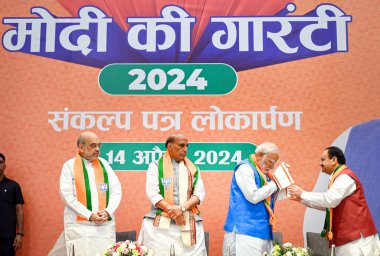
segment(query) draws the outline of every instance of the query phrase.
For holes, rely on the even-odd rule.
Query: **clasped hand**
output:
[[[186,224],[182,210],[180,206],[176,205],[170,205],[168,206],[167,207],[167,213],[171,219],[172,218],[175,221],[177,225],[182,226],[183,226]]]
[[[106,220],[107,222],[110,216],[105,210],[103,210],[101,211],[95,212],[91,215],[90,220],[91,221],[97,224],[101,224],[106,222]]]

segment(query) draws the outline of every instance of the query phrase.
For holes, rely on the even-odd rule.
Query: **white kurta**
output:
[[[308,207],[314,208],[320,210],[325,211],[326,208],[334,208],[338,206],[342,200],[354,193],[356,189],[356,183],[350,176],[346,174],[342,174],[334,180],[334,182],[331,187],[328,191],[323,193],[315,192],[309,192],[303,191],[301,195],[301,203]],[[348,255],[353,256],[375,256],[379,255],[380,251],[380,247],[379,238],[377,234],[356,240],[348,243],[341,246],[335,247],[336,256],[344,256]],[[330,180],[332,177],[330,175]]]
[[[153,226],[154,211],[151,211],[151,213],[146,215],[143,221],[138,240],[146,245],[150,249],[154,251],[155,255],[170,255],[170,248],[172,243],[175,248],[175,254],[183,256],[202,256],[207,255],[206,250],[203,226],[200,218],[196,218],[196,237],[197,243],[191,247],[187,247],[183,245],[179,226],[173,221],[171,222],[169,230],[157,228]],[[147,172],[146,189],[147,197],[153,206],[163,198],[160,193],[159,187],[157,162],[154,162],[149,165]],[[194,189],[193,195],[197,196],[201,202],[204,200],[205,192],[202,178],[200,174],[199,174],[197,183]]]
[[[269,252],[272,247],[272,241],[232,232],[226,232],[223,244],[223,255],[228,255],[227,251],[230,250],[230,255],[247,256],[261,256],[265,252]],[[255,181],[254,173],[251,167],[247,164],[241,164],[234,173],[236,181],[246,200],[247,200],[253,204],[256,204],[264,200],[278,190],[277,185],[272,180],[266,185],[260,188],[257,187]],[[276,200],[285,199],[284,189],[278,193]]]
[[[92,213],[103,209],[98,209],[98,195],[95,182],[94,170],[91,162],[83,159],[87,170],[91,192],[92,211],[88,210],[84,205],[77,200],[75,188],[73,167],[75,158],[73,158],[64,163],[60,179],[60,191],[61,197],[65,204],[64,217],[64,230],[67,255],[84,256],[93,256],[102,253],[106,248],[115,242],[115,218],[113,215],[120,202],[122,193],[120,183],[115,173],[106,161],[100,158],[99,159],[103,164],[108,174],[109,188],[109,202],[106,210],[112,218],[112,220],[102,224],[98,224],[88,221],[77,221],[76,219],[78,214],[84,218],[89,219]]]

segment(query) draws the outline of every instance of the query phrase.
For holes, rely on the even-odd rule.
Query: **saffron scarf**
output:
[[[194,165],[187,157],[185,160],[180,162],[179,167],[179,204],[184,205],[193,194],[193,190],[197,183],[199,174],[199,168]],[[169,153],[167,152],[158,160],[158,173],[160,193],[170,205],[174,205],[174,197],[173,192],[174,182],[173,167]],[[199,214],[198,208],[194,207],[189,211],[185,211],[183,214],[186,222],[185,226],[180,226],[182,240],[185,246],[190,246],[196,244],[196,235],[195,218],[194,214]],[[170,225],[171,219],[167,213],[160,209],[158,209],[153,223],[154,226],[164,229],[169,229]]]
[[[91,189],[89,180],[88,173],[83,160],[79,154],[77,154],[74,161],[74,182],[77,196],[77,200],[85,206],[86,206],[88,210],[93,211],[92,206]],[[108,175],[106,170],[102,162],[98,159],[94,159],[92,163],[94,170],[95,180],[98,197],[98,202],[99,210],[103,210],[107,207],[109,200],[109,188]],[[77,221],[87,221],[89,220],[78,215],[77,217]]]
[[[261,187],[268,184],[267,177],[261,170],[261,169],[258,163],[254,154],[251,154],[248,158],[250,162],[256,169],[259,174],[260,177]],[[270,218],[269,217],[269,222],[273,229],[274,231],[277,219],[271,207],[270,206],[272,198],[269,196],[264,200],[264,204],[269,214]]]
[[[324,228],[322,232],[321,233],[321,237],[325,237],[329,240],[332,240],[333,236],[332,228],[333,210],[333,208],[326,208],[326,214]],[[338,165],[333,172],[333,173],[328,186],[328,189],[330,189],[339,173],[344,170],[348,168],[347,167],[346,165]]]

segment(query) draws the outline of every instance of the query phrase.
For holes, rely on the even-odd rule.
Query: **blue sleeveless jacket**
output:
[[[229,206],[225,225],[224,226],[224,231],[233,232],[263,239],[269,240],[273,240],[272,227],[269,223],[269,214],[265,206],[263,201],[256,204],[253,204],[245,199],[244,195],[238,186],[234,175],[233,175],[231,184]],[[248,164],[251,168],[254,174],[256,186],[261,189],[260,176],[255,167],[250,163],[248,159],[245,159],[238,164],[234,169],[234,173],[241,164]],[[274,197],[272,193],[271,205],[272,211],[274,208]]]

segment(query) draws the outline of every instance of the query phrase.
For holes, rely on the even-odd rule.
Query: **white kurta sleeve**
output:
[[[60,178],[60,194],[62,199],[66,205],[79,215],[87,219],[91,218],[92,212],[87,209],[88,208],[78,201],[75,193],[74,182],[73,164],[73,160],[68,160],[63,166]]]
[[[327,208],[321,207],[311,202],[301,199],[300,201],[304,206],[318,210],[325,211],[326,209]]]
[[[205,194],[204,184],[201,176],[200,169],[198,175],[198,180],[195,187],[193,191],[193,195],[197,196],[199,198],[200,202],[200,204],[202,203],[205,197],[206,192]]]
[[[160,193],[159,187],[158,174],[158,167],[156,162],[151,162],[153,163],[150,163],[147,171],[146,182],[146,194],[149,201],[155,206],[160,200],[164,199]]]
[[[277,191],[277,187],[275,182],[271,181],[266,185],[260,188],[257,187],[255,181],[254,173],[250,166],[246,164],[242,164],[237,169],[234,174],[238,185],[247,200],[252,203],[256,204],[262,201]]]
[[[322,193],[313,192],[309,192],[303,191],[300,198],[308,203],[306,204],[318,206],[324,208],[334,208],[339,205],[342,200],[353,193],[356,189],[356,182],[348,175],[344,174],[336,178],[333,184],[330,189],[326,192]],[[317,207],[312,207],[315,208]]]
[[[108,205],[105,210],[110,214],[108,215],[113,215],[120,203],[122,195],[122,192],[121,185],[117,176],[110,166],[107,161],[103,159],[99,159],[103,164],[106,169],[108,175],[109,189],[109,200]]]
[[[287,195],[286,191],[286,187],[285,189],[279,190],[277,193],[276,201],[278,201],[286,199]]]

